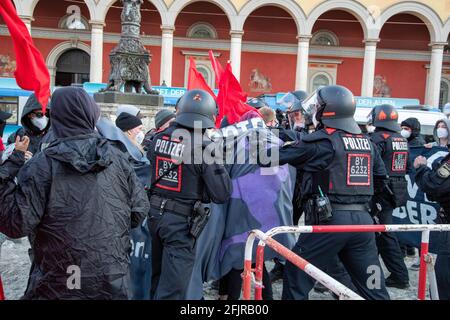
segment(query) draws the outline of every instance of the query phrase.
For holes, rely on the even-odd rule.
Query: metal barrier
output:
[[[1,277],[0,275],[0,301],[3,300],[5,300],[5,296],[4,294],[2,282]]]
[[[316,280],[321,283],[337,295],[341,299],[362,300],[363,298],[281,244],[272,238],[273,236],[283,233],[340,233],[363,232],[422,232],[420,259],[419,281],[418,286],[418,300],[425,300],[427,276],[427,268],[430,273],[430,295],[433,300],[439,300],[434,269],[434,261],[433,256],[428,252],[430,231],[450,231],[450,224],[439,224],[435,225],[345,225],[311,226],[291,226],[277,227],[270,230],[265,233],[259,230],[252,230],[246,242],[243,279],[243,300],[250,300],[252,281],[255,285],[255,300],[262,300],[262,274],[264,259],[264,249],[266,245],[268,246]],[[253,244],[256,238],[260,239],[258,245],[256,252],[256,264],[255,269],[252,269]]]

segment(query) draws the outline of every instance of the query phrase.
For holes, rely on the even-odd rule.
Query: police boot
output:
[[[392,287],[400,289],[405,289],[409,288],[410,285],[409,282],[401,282],[394,278],[390,276],[386,278],[385,283],[386,287]]]
[[[314,286],[314,291],[318,293],[322,293],[322,294],[327,292],[330,291],[330,290],[321,283],[317,281]]]
[[[271,282],[275,282],[281,279],[283,279],[284,267],[284,266],[278,259],[274,259],[275,264],[273,268],[270,272],[269,274]]]

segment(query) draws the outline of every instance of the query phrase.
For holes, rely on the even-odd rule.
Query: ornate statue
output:
[[[120,91],[123,85],[125,92],[132,92],[132,88],[135,88],[136,93],[141,93],[144,91],[148,94],[158,94],[158,91],[152,90],[150,83],[150,76],[148,66],[151,61],[151,55],[143,45],[140,39],[140,31],[141,15],[140,10],[143,0],[121,0],[123,4],[123,8],[121,16],[122,27],[121,38],[118,45],[110,52],[110,61],[111,69],[109,77],[108,86],[101,91]]]

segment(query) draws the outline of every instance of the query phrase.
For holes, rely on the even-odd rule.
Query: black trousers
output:
[[[439,295],[440,300],[450,300],[450,231],[441,233],[440,245],[435,265],[435,270],[438,289]]]
[[[186,293],[192,274],[195,258],[195,239],[189,233],[189,225],[188,218],[171,212],[165,212],[161,215],[159,209],[151,208],[150,213],[149,226],[152,237],[152,281],[150,297],[154,300],[181,300],[185,299]]]
[[[376,241],[379,253],[385,264],[387,269],[391,273],[390,278],[403,283],[409,282],[409,276],[407,268],[404,261],[404,257],[397,238],[394,233],[385,232],[377,234]],[[392,219],[393,207],[385,200],[381,200],[382,211],[377,214],[380,224],[392,224]]]
[[[321,233],[319,234],[301,234],[293,250],[297,254],[318,268],[326,272],[329,267],[335,265],[337,255],[343,264],[358,292],[366,299],[382,300],[390,298],[386,289],[384,275],[378,257],[374,233]],[[307,300],[309,293],[314,286],[315,280],[290,262],[286,262],[283,283],[283,291],[282,298],[286,300]],[[359,211],[334,211],[331,220],[326,224],[333,225],[364,225],[373,224],[373,220],[367,212]]]

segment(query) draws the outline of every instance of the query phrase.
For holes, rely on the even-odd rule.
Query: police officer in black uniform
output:
[[[450,153],[443,160],[433,165],[433,170],[427,167],[427,159],[421,156],[417,157],[414,162],[414,166],[416,169],[415,181],[421,190],[427,194],[428,199],[439,202],[441,208],[438,223],[450,224]],[[441,240],[436,261],[435,268],[439,297],[442,300],[450,300],[450,232],[444,232],[440,234]]]
[[[215,164],[206,165],[202,161],[202,150],[204,143],[202,139],[204,131],[215,126],[216,105],[212,96],[203,90],[190,90],[180,100],[178,104],[178,113],[174,122],[165,130],[156,134],[150,145],[149,151],[152,170],[152,184],[150,188],[150,228],[152,236],[152,280],[151,297],[156,300],[168,299],[175,300],[184,299],[194,266],[196,238],[208,217],[208,209],[201,204],[210,202],[223,203],[227,201],[231,194],[231,180],[223,165]]]
[[[395,108],[391,105],[383,104],[375,107],[372,111],[368,122],[375,127],[375,132],[371,134],[372,141],[376,145],[385,165],[389,180],[389,191],[372,199],[372,213],[376,221],[380,224],[392,224],[392,213],[395,208],[406,205],[407,197],[407,183],[405,176],[409,167],[408,162],[409,148],[407,139],[400,134],[401,128],[398,122],[398,114]],[[391,274],[386,280],[386,286],[404,289],[409,288],[409,275],[397,237],[392,233],[381,233],[377,235],[377,244],[379,252],[387,268]]]
[[[313,120],[318,130],[311,134],[303,136],[301,142],[280,149],[280,164],[291,164],[304,171],[302,187],[308,205],[305,211],[305,219],[311,224],[347,225],[374,224],[367,210],[367,203],[374,193],[374,188],[380,193],[385,182],[386,174],[382,160],[367,136],[363,135],[353,117],[355,110],[354,95],[343,86],[328,86],[318,90]],[[384,276],[378,258],[374,233],[324,233],[322,234],[301,234],[293,251],[324,271],[336,261],[336,255],[340,258],[358,291],[364,298],[375,299],[389,299],[384,282]],[[314,284],[314,280],[291,263],[287,262],[284,274],[283,299],[308,299],[308,295]]]

